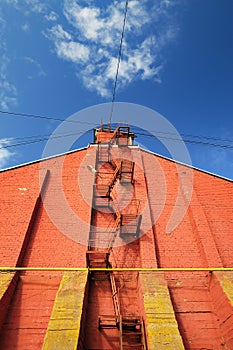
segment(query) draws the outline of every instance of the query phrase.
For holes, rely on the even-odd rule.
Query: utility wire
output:
[[[79,132],[73,133],[56,133],[53,137],[52,134],[36,135],[27,136],[21,137],[11,137],[7,140],[12,141],[17,141],[17,140],[22,142],[25,141],[32,139],[37,139],[44,138],[48,137],[48,139],[50,138],[59,137],[64,137],[68,136],[77,135],[81,133],[87,133],[91,131],[91,129],[89,130],[79,130]]]
[[[180,133],[179,135],[187,137],[202,139],[212,140],[217,141],[229,142],[232,143],[233,141],[233,139],[223,138],[215,137],[211,136],[197,135],[192,134]],[[164,132],[156,130],[145,130],[149,133],[161,134],[169,135],[173,135],[177,136],[177,133],[168,132]],[[140,130],[136,128],[132,127],[131,126],[131,130],[134,130],[135,133],[140,134]],[[142,135],[146,135],[148,134],[144,134]],[[150,136],[149,134],[147,135]],[[153,136],[152,134],[151,136]]]
[[[71,121],[60,118],[45,116],[33,114],[21,113],[23,112],[4,111],[0,110],[0,113],[13,116],[29,117],[34,118],[40,118],[49,120],[53,120],[72,123],[85,124],[94,126],[93,125],[93,123],[82,121]],[[228,142],[232,143],[233,139],[226,138],[222,138],[210,136],[198,135],[182,133],[179,134],[182,136],[194,138],[212,140],[217,141]],[[159,131],[160,130],[145,130],[148,132],[153,132],[157,134],[172,135],[177,135],[176,133]],[[145,136],[153,136],[155,135],[144,134],[140,134],[139,129],[132,126],[131,125],[131,130],[134,130],[135,133]],[[41,137],[50,136],[48,135],[43,135],[41,136],[30,136],[24,137],[26,138]],[[23,139],[25,138],[23,137],[21,138],[13,138],[16,139]]]
[[[0,110],[0,113],[3,114],[16,116],[25,117],[35,118],[51,120],[60,121],[69,123],[73,123],[84,124],[93,125],[93,123],[91,123],[83,121],[69,120],[56,117],[51,117],[39,115],[34,114],[30,114],[17,112],[12,112]]]
[[[157,135],[152,135],[148,133],[140,133],[136,127],[132,127],[138,135],[146,137],[158,137],[158,139],[163,139],[177,141],[183,141],[187,143],[206,145],[220,148],[231,149],[233,148],[233,146],[228,144],[224,145],[214,143],[210,142],[198,141],[187,139],[181,140],[175,137],[161,136],[159,134],[163,135],[167,135],[176,136],[176,133],[159,131],[157,130],[146,130],[149,132],[153,132]],[[40,142],[55,138],[61,138],[69,136],[81,134],[82,132],[86,132],[89,130],[84,130],[78,133],[68,134],[58,134],[55,136],[46,135],[38,136],[31,136],[19,138],[14,138],[14,140],[23,140],[20,142],[15,144],[11,144],[0,147],[2,149],[11,147],[15,147],[23,145],[27,145],[27,144]],[[4,111],[0,110],[0,113],[8,115],[24,117],[39,118],[58,121],[75,123],[92,125],[92,123],[80,121],[73,121],[65,120],[61,118],[57,118],[39,115],[34,114],[20,113],[22,112]],[[232,139],[225,138],[221,138],[209,136],[180,133],[180,135],[185,137],[192,138],[211,140],[216,141],[232,143],[233,141]],[[31,138],[32,140],[27,141]]]
[[[109,122],[110,125],[111,123],[113,113],[115,100],[116,94],[116,90],[118,78],[119,71],[121,58],[122,53],[122,49],[124,36],[126,21],[127,12],[128,8],[128,0],[126,0],[125,6],[124,17],[123,26],[121,36],[120,46],[119,49],[117,67],[115,79],[113,93],[112,100],[110,117]]]
[[[156,136],[151,134],[141,133],[137,132],[139,133],[136,134],[144,137],[151,137],[155,138],[156,137],[160,140],[167,140],[172,141],[189,143],[194,144],[210,146],[218,148],[222,148],[230,150],[233,149],[233,145],[225,144],[226,145],[208,142],[192,140],[188,139],[181,139],[173,137],[160,136]],[[84,132],[86,132],[86,129],[85,131],[81,131],[77,133],[63,134],[59,134],[55,136],[46,137],[42,136],[35,137],[35,139],[34,140],[32,135],[32,137],[24,138],[20,139],[23,141],[14,144],[10,144],[0,147],[0,149],[2,149],[21,146],[45,141],[52,139],[56,139],[61,138],[82,134]]]
[[[233,145],[224,145],[207,142],[199,141],[190,140],[186,139],[181,139],[169,137],[162,136],[158,136],[159,141],[160,140],[163,139],[172,141],[176,141],[190,143],[195,144],[206,145],[221,148],[233,149]],[[155,138],[157,136],[149,134],[137,133],[139,135],[147,137],[151,137]]]
[[[170,138],[166,135],[177,136],[176,137],[171,139],[173,139],[178,140],[177,135],[177,133],[167,132],[163,132],[155,130],[148,130],[148,133],[141,133],[140,130],[135,130],[136,135],[144,136],[149,137],[154,137],[160,139],[162,138],[161,134],[166,136],[162,136],[168,138]],[[229,139],[214,137],[211,136],[197,135],[190,134],[180,133],[181,136],[192,138],[211,140],[223,142],[233,143],[233,139]],[[34,138],[40,138],[49,137],[52,135],[50,134],[46,134],[44,135],[37,135],[11,138],[11,140],[21,140],[23,141]],[[73,134],[56,134],[56,136],[64,136],[75,135],[75,133]],[[92,129],[88,130],[84,130],[80,132],[88,132]],[[155,134],[148,134],[152,132]],[[186,141],[187,143],[187,138]],[[188,140],[191,141],[193,140]]]
[[[68,134],[57,136],[44,137],[37,139],[27,141],[23,141],[19,143],[14,144],[10,144],[0,147],[0,151],[2,149],[8,148],[21,146],[25,145],[29,145],[29,144],[41,142],[49,140],[54,139],[62,138],[70,136],[82,134],[83,132],[84,131],[79,131],[81,132],[70,134]]]

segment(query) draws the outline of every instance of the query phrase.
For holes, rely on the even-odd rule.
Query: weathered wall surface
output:
[[[192,170],[184,166],[137,149],[134,157],[136,162],[133,198],[140,199],[143,215],[140,233],[141,237],[133,242],[114,248],[114,257],[109,258],[113,265],[120,267],[233,267],[233,228],[232,209],[233,187],[231,182],[197,170],[193,170],[193,184],[191,189],[189,180],[186,175]],[[41,162],[28,165],[0,173],[1,187],[0,265],[11,267],[17,266],[34,267],[86,267],[86,254],[91,218],[92,190],[95,174],[88,169],[88,165],[95,166],[95,147],[90,147],[89,151],[82,150]],[[232,347],[232,277],[229,273],[187,272],[168,272],[155,278],[156,273],[149,272],[140,274],[138,290],[131,286],[126,277],[117,282],[121,288],[122,302],[122,309],[133,307],[131,292],[135,293],[135,299],[144,316],[147,328],[148,348],[153,349],[153,343],[166,345],[165,338],[170,339],[171,328],[177,343],[177,349],[223,349]],[[54,304],[62,276],[62,272],[51,272],[29,271],[25,273],[2,275],[0,281],[0,295],[1,319],[0,347],[7,350],[13,349],[34,350],[42,348],[47,328],[50,335],[53,328],[52,309],[60,308],[59,300]],[[92,281],[91,295],[101,298],[88,306],[96,309],[95,303],[103,302],[106,291],[101,286],[101,281]],[[168,224],[179,192],[179,210],[172,216],[175,221],[183,213],[182,220],[167,234]],[[45,170],[49,171],[44,189],[43,202],[40,197]],[[105,227],[109,223],[99,214],[97,223]],[[77,291],[74,287],[82,301],[84,290]],[[191,202],[187,204],[190,188],[192,191]],[[111,294],[108,289],[108,302],[111,303]],[[119,344],[119,339],[115,339],[115,344]],[[93,287],[98,284],[98,291]],[[83,341],[88,343],[87,336]]]
[[[233,266],[233,230],[232,207],[233,186],[231,182],[203,172],[194,169],[193,171],[183,165],[178,165],[161,157],[155,157],[143,151],[143,157],[145,173],[148,185],[148,196],[153,217],[156,222],[154,228],[155,236],[157,244],[158,260],[159,267],[222,267],[229,267]],[[170,233],[166,233],[166,229],[177,199],[179,187],[181,191],[181,199],[179,203],[180,210],[184,214],[181,222]],[[191,191],[192,197],[187,210],[187,197],[184,191]],[[193,181],[192,186],[188,174],[192,171]],[[185,189],[180,179],[183,175],[185,187]]]

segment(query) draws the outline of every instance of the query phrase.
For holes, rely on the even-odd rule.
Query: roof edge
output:
[[[0,169],[0,173],[3,172],[12,170],[26,166],[34,164],[45,161],[51,159],[55,158],[69,154],[75,153],[75,152],[87,149],[89,146],[90,148],[90,144],[87,145],[87,146],[77,149],[69,151],[55,155],[49,156],[48,157],[35,160],[25,163],[14,166],[8,168]]]
[[[233,180],[229,178],[213,173],[210,172],[203,169],[201,169],[192,165],[187,164],[180,161],[175,160],[171,158],[161,155],[149,150],[145,149],[141,147],[140,148],[141,150],[145,152],[149,153],[156,156],[170,161],[176,163],[193,169],[209,175],[225,180],[232,182],[233,182]]]
[[[229,178],[201,169],[192,165],[187,164],[159,154],[155,152],[145,149],[142,147],[138,145],[134,145],[130,147],[138,148],[142,151],[156,156],[170,161],[179,164],[193,169],[212,176],[225,180],[232,182],[233,182],[233,180]],[[71,154],[76,152],[79,151],[87,149],[91,146],[97,146],[97,144],[91,143],[90,142],[87,146],[73,150],[62,153],[44,158],[25,163],[11,167],[3,169],[0,170],[0,173],[7,171],[13,170],[19,168],[40,162],[59,157],[65,155]]]

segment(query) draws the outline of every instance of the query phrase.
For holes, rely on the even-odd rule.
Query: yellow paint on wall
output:
[[[66,272],[64,274],[57,293],[47,330],[42,350],[77,350],[78,341],[79,337],[83,304],[85,293],[88,274],[87,271],[77,271],[75,272]]]
[[[165,280],[153,272],[147,273],[140,272],[139,275],[143,297],[143,301],[145,316],[145,321],[147,338],[148,350],[185,350],[183,343],[178,327],[173,308],[168,288]]]
[[[6,292],[15,275],[15,273],[10,272],[8,273],[0,274],[0,301]]]
[[[214,273],[218,278],[221,286],[225,294],[229,300],[230,303],[233,307],[233,272],[229,271],[230,272],[214,272]]]

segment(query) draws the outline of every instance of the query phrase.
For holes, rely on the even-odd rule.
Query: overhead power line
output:
[[[7,111],[0,110],[1,115],[2,114],[14,116],[25,117],[34,118],[43,119],[59,121],[63,122],[72,123],[85,124],[89,125],[93,125],[93,123],[83,121],[64,119],[56,117],[52,117],[40,115],[17,112]]]
[[[189,143],[202,145],[206,145],[215,147],[220,148],[233,149],[233,145],[224,145],[207,142],[201,141],[190,140],[181,138],[176,138],[161,136],[157,136],[157,137],[160,141],[161,139],[164,140],[175,141]],[[156,136],[151,134],[137,133],[139,135],[147,137],[151,137],[155,138]]]
[[[121,36],[119,51],[118,56],[117,68],[116,73],[114,85],[112,100],[111,110],[110,115],[109,124],[111,124],[112,117],[113,113],[115,100],[116,94],[116,90],[118,78],[119,71],[121,59],[123,42],[125,29],[126,21],[128,6],[128,0],[126,0],[125,5],[124,18],[123,22],[123,26]]]
[[[197,135],[184,133],[179,133],[180,137],[181,136],[194,138],[212,140],[217,141],[228,142],[232,143],[233,141],[233,139],[226,138],[222,138],[214,136]],[[172,135],[177,136],[178,134],[178,133],[168,132],[156,130],[145,130],[149,133],[147,134],[143,134],[141,135],[154,136],[161,137],[159,136],[160,134],[165,135]],[[136,128],[135,128],[131,126],[131,130],[135,132],[136,134],[140,134],[140,129]],[[150,133],[154,133],[152,135],[148,134]]]
[[[35,118],[39,118],[43,119],[61,121],[63,122],[74,123],[90,125],[93,127],[93,123],[89,122],[81,121],[71,121],[64,119],[56,117],[45,116],[34,114],[30,114],[21,112],[7,111],[0,110],[0,113],[3,114],[14,116],[24,117]],[[233,139],[216,137],[217,136],[202,135],[198,135],[187,133],[179,133],[180,136],[189,137],[194,138],[211,140],[223,142],[228,142],[232,143]],[[167,132],[156,130],[146,130],[149,134],[144,133],[140,133],[140,128],[135,127],[131,125],[131,130],[138,134],[138,135],[147,136],[151,137],[156,135],[159,137],[160,134],[165,135],[172,135],[177,136],[177,133]],[[47,135],[37,136],[33,135],[33,136],[22,137],[16,138],[13,139],[22,139],[42,137],[50,136],[48,133]],[[150,135],[149,133],[152,133],[152,131],[155,135]]]
[[[140,129],[132,126],[131,129],[138,135],[145,137],[156,137],[160,140],[164,139],[172,141],[183,141],[187,143],[205,145],[219,148],[232,149],[233,146],[229,144],[222,144],[202,141],[203,139],[209,141],[215,141],[233,143],[233,139],[225,138],[221,138],[213,136],[196,135],[192,134],[180,133],[180,137],[181,136],[186,138],[181,139],[177,138],[177,134],[175,133],[156,130],[148,130],[144,133],[139,131]],[[22,140],[14,144],[10,144],[0,147],[0,149],[21,146],[29,144],[34,143],[45,141],[56,138],[62,138],[74,135],[78,135],[86,132],[89,130],[83,130],[79,132],[71,134],[58,134],[55,136],[48,135],[34,136],[29,136],[25,137],[15,138],[12,140]],[[23,113],[22,112],[4,111],[0,110],[0,113],[13,116],[25,117],[34,118],[40,118],[50,120],[54,120],[58,121],[74,123],[92,125],[93,127],[93,123],[82,121],[72,121],[56,117],[51,117],[42,115]],[[192,138],[200,139],[200,141],[194,140],[189,139]],[[151,131],[155,134],[150,134]]]
[[[31,139],[31,137],[28,137],[32,140],[24,141],[24,140],[15,144],[8,144],[4,146],[0,147],[0,149],[10,148],[13,147],[17,147],[27,145],[34,143],[37,143],[54,139],[57,139],[71,136],[78,135],[85,133],[87,131],[81,131],[77,133],[66,134],[47,137],[43,137],[39,138]]]
[[[0,110],[0,113],[8,115],[15,116],[24,117],[39,118],[58,121],[74,123],[91,125],[93,128],[93,123],[89,122],[81,121],[71,121],[64,119],[55,117],[45,116],[34,114],[29,114],[21,112],[8,111],[4,111]],[[177,136],[177,133],[161,131],[157,130],[146,130],[148,133],[140,133],[141,128],[134,127],[132,124],[131,129],[133,131],[139,135],[152,137],[152,136],[156,137],[155,136],[159,137],[160,134],[165,135]],[[225,138],[221,138],[216,136],[202,135],[198,135],[187,133],[179,133],[180,136],[189,137],[194,138],[211,140],[223,142],[228,142],[232,143],[233,139]],[[16,138],[13,139],[22,139],[33,138],[50,136],[50,134],[40,136],[36,135],[22,137]],[[150,133],[155,133],[152,135],[148,134]]]
[[[64,138],[66,137],[78,135],[89,132],[85,130],[75,133],[63,134],[51,135],[31,136],[12,139],[15,140],[22,140],[18,142],[11,144],[7,144],[1,147],[0,148],[1,149],[16,147],[22,146],[30,144],[35,143],[46,141],[54,139]],[[174,137],[163,136],[137,132],[137,135],[141,136],[146,137],[158,138],[158,140],[165,140],[178,142],[182,142],[199,145],[203,145],[230,150],[233,149],[233,145],[227,144],[220,144],[209,142],[193,140],[189,139],[185,139]]]
[[[219,144],[208,142],[191,140],[189,139],[183,139],[181,140],[176,137],[160,136],[165,135],[177,136],[177,134],[175,133],[156,130],[145,130],[149,133],[142,133],[138,128],[131,126],[131,130],[133,130],[138,135],[148,137],[156,137],[159,139],[164,139],[178,141],[183,141],[189,143],[206,145],[215,147],[231,149],[233,146],[228,144]],[[30,114],[19,112],[8,111],[4,111],[0,110],[0,113],[13,116],[37,118],[67,122],[82,124],[93,125],[93,123],[82,121],[71,121],[60,118],[34,114]],[[41,142],[45,140],[49,140],[52,136],[47,134],[48,135],[35,136],[31,136],[15,138],[12,140],[20,140],[22,141],[16,144],[6,145],[0,148],[0,149],[19,146],[24,145],[31,143]],[[224,142],[232,143],[233,139],[225,138],[221,138],[213,136],[198,135],[183,133],[179,133],[183,137],[194,138],[217,141]],[[61,138],[86,132],[89,130],[84,130],[78,133],[68,134],[57,134],[55,138]],[[151,131],[155,134],[150,134]],[[33,139],[29,141],[28,139]]]

